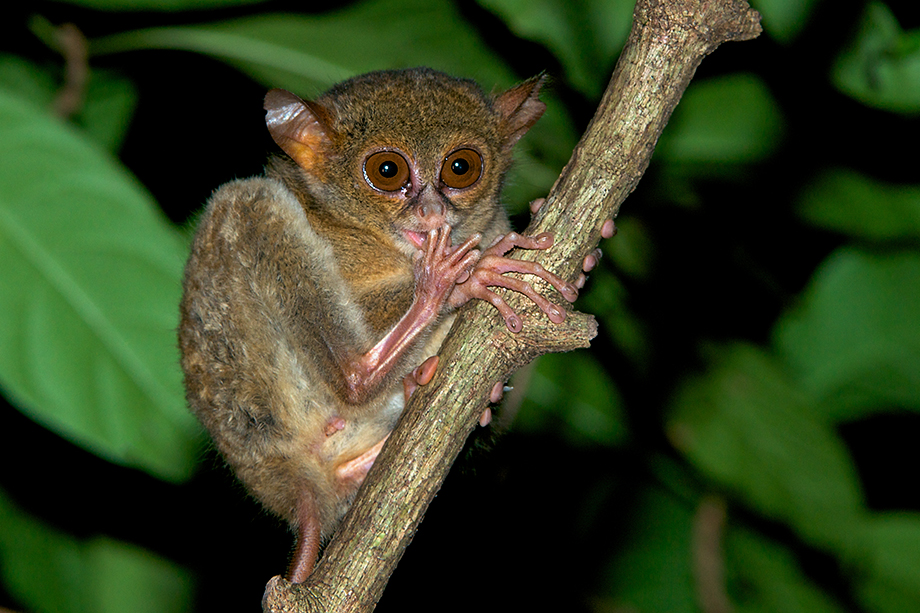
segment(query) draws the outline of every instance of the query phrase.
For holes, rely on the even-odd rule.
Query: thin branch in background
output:
[[[731,613],[733,609],[726,591],[724,557],[722,544],[727,515],[726,502],[722,497],[710,496],[703,499],[700,503],[693,521],[693,567],[698,605],[703,613]]]
[[[79,29],[74,24],[66,23],[55,29],[54,36],[55,43],[65,62],[64,82],[61,87],[54,102],[54,109],[56,114],[64,118],[68,118],[77,114],[84,104],[87,84],[89,75],[88,50],[87,40]]]

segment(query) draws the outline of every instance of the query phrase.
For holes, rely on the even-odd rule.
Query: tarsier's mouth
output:
[[[404,234],[409,242],[415,245],[417,248],[422,249],[427,239],[427,233],[420,232],[409,230],[403,230]]]

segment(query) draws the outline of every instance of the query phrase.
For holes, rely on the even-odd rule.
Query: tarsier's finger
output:
[[[535,262],[506,258],[496,259],[489,259],[490,270],[500,273],[515,272],[537,276],[545,280],[558,290],[567,301],[574,302],[578,296],[577,288],[560,277],[549,271],[540,264]]]
[[[468,289],[469,293],[471,297],[483,300],[488,302],[499,311],[507,326],[512,332],[520,332],[523,326],[521,319],[511,307],[497,294],[491,291],[483,284],[475,284]]]
[[[603,238],[611,238],[616,234],[617,230],[613,219],[608,219],[603,223],[601,230],[601,234]]]
[[[480,281],[485,285],[492,287],[503,287],[525,295],[531,300],[555,323],[562,323],[566,317],[565,311],[554,304],[538,293],[531,284],[519,279],[491,272],[484,274]],[[485,289],[500,300],[495,293]],[[509,325],[509,328],[516,332],[517,331]],[[520,321],[515,313],[515,318]],[[507,323],[509,317],[505,317]]]
[[[532,201],[531,201],[529,206],[532,214],[537,213],[542,206],[546,200],[545,198],[538,198]]]
[[[480,235],[475,233],[471,238],[466,241],[449,254],[446,259],[449,265],[454,266],[457,262],[470,260],[472,258],[473,264],[481,258],[481,253],[478,249],[473,249],[479,241]]]
[[[478,250],[472,250],[466,254],[460,262],[454,265],[455,269],[459,270],[455,283],[460,284],[466,282],[470,277],[475,264],[479,261],[481,255]]]
[[[478,245],[482,238],[481,233],[473,233],[466,241],[455,247],[449,247],[450,252],[452,257],[460,257],[464,254],[469,252]]]
[[[488,426],[492,419],[492,413],[491,409],[487,407],[480,416],[479,423],[482,428]]]
[[[503,255],[515,247],[530,249],[547,249],[553,245],[554,239],[552,233],[542,233],[533,237],[521,235],[515,232],[510,232],[492,244],[489,248],[485,250],[484,254],[489,255]]]
[[[500,381],[495,384],[490,392],[490,402],[494,403],[498,403],[502,398],[504,393],[504,383]]]
[[[590,254],[586,256],[583,262],[583,272],[589,272],[598,264],[602,257],[602,251],[599,247]]]

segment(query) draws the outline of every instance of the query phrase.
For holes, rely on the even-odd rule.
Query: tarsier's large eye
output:
[[[384,191],[396,191],[404,187],[409,179],[409,168],[406,159],[400,154],[394,151],[382,151],[370,155],[366,160],[364,166],[365,178],[372,187]]]
[[[471,149],[460,149],[453,152],[446,157],[441,169],[440,179],[447,187],[458,189],[466,188],[474,184],[481,177],[483,161],[479,153]]]

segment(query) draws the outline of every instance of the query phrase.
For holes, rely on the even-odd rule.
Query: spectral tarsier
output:
[[[566,313],[507,272],[528,273],[548,281],[568,302],[577,298],[577,288],[536,264],[503,257],[511,248],[548,249],[554,241],[550,234],[528,237],[512,233],[499,194],[514,145],[538,119],[546,106],[537,97],[543,78],[535,78],[492,98],[473,83],[427,69],[367,73],[339,84],[312,102],[282,90],[270,90],[265,99],[267,129],[287,156],[270,159],[265,176],[230,182],[215,191],[199,224],[185,276],[179,336],[189,404],[239,478],[266,507],[290,523],[298,538],[288,578],[301,583],[311,572],[322,541],[328,538],[344,515],[415,386],[429,382],[437,364],[432,360],[452,322],[451,312],[474,297],[494,305],[511,331],[520,331],[522,320],[490,287],[503,287],[527,295],[553,322],[562,322]],[[597,252],[586,259],[586,271],[596,262]]]

